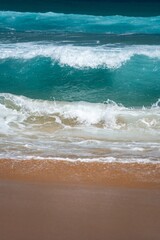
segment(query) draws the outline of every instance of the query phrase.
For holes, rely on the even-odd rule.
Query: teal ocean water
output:
[[[30,159],[34,158],[67,160],[120,162],[150,162],[155,163],[160,161],[160,57],[160,15],[141,16],[103,15],[91,14],[47,12],[43,13],[33,12],[0,11],[0,139],[0,158]]]

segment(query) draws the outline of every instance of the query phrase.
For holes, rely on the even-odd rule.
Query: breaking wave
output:
[[[0,58],[1,59],[13,58],[16,59],[20,58],[23,59],[30,59],[35,58],[39,56],[51,58],[53,61],[57,61],[59,64],[66,65],[76,68],[92,68],[105,67],[113,69],[121,67],[121,65],[128,61],[134,56],[145,56],[149,58],[155,58],[160,59],[160,46],[140,46],[136,45],[130,46],[124,46],[120,47],[107,45],[98,47],[85,47],[68,45],[66,46],[61,46],[49,44],[22,43],[18,43],[16,44],[0,44],[1,53]]]
[[[7,123],[14,122],[26,122],[29,118],[31,122],[36,123],[36,118],[39,123],[41,117],[42,125],[45,117],[46,118],[46,122],[50,119],[51,122],[55,122],[63,126],[74,126],[83,125],[87,127],[92,125],[99,128],[114,129],[124,129],[133,128],[156,129],[160,129],[160,100],[159,100],[149,108],[126,108],[121,104],[117,104],[113,101],[109,100],[103,103],[72,102],[61,102],[51,101],[35,100],[20,96],[4,93],[0,93],[0,105],[3,118]]]
[[[62,102],[35,100],[20,96],[2,93],[0,96],[0,125],[0,145],[1,149],[0,158],[33,159],[55,159],[71,161],[80,161],[133,162],[142,162],[146,163],[159,161],[160,125],[160,112],[159,108],[160,100],[159,100],[149,108],[143,108],[139,109],[127,108],[110,100],[104,103],[99,104],[83,102]]]

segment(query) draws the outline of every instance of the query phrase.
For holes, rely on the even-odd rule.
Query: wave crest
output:
[[[47,44],[23,43],[19,43],[15,44],[0,44],[1,53],[0,58],[1,59],[13,58],[17,59],[21,58],[22,59],[30,59],[35,58],[39,56],[51,58],[52,60],[57,62],[62,65],[67,65],[71,67],[78,68],[96,68],[100,67],[115,68],[119,68],[123,64],[128,61],[134,56],[145,56],[149,58],[155,58],[160,59],[160,46],[139,46],[137,45],[121,47],[110,46],[92,47],[86,47],[67,45],[61,46],[57,45]]]
[[[50,30],[59,31],[61,30],[66,31],[77,32],[81,32],[118,33],[160,33],[160,27],[159,29],[160,21],[160,16],[154,17],[147,17],[149,18],[141,17],[133,17],[117,16],[119,15],[113,16],[97,16],[87,15],[71,14],[55,13],[51,12],[45,13],[15,12],[5,11],[7,12],[0,11],[0,20],[1,24],[0,26],[2,30],[12,31],[17,30],[21,31],[26,30]]]
[[[87,127],[92,125],[99,128],[114,129],[140,128],[149,129],[160,129],[160,116],[158,104],[159,104],[159,100],[150,108],[135,109],[131,108],[127,108],[122,105],[109,100],[103,103],[72,102],[61,102],[51,101],[33,100],[22,96],[18,96],[10,94],[2,93],[0,96],[0,106],[2,114],[1,118],[5,119],[9,122],[16,121],[25,122],[32,119],[34,124],[38,121],[40,125],[40,116],[42,120],[41,124],[43,124],[44,118],[47,123],[47,121],[56,122],[62,126],[74,126],[83,125]]]
[[[159,107],[144,108],[138,109],[130,109],[109,100],[107,102],[98,104],[83,102],[62,102],[34,100],[21,96],[17,96],[9,94],[0,94],[0,145],[1,149],[0,158],[32,159],[34,155],[34,159],[56,159],[85,161],[110,161],[131,162],[134,158],[134,162],[138,162],[141,158],[144,163],[149,161],[153,163],[159,161],[160,123],[160,114]]]

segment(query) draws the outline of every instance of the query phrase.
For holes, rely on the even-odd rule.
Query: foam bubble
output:
[[[65,65],[76,68],[96,68],[100,67],[109,68],[119,68],[128,61],[135,55],[141,56],[145,56],[151,58],[155,58],[160,59],[160,46],[139,46],[137,45],[121,47],[109,46],[104,46],[90,47],[67,45],[62,46],[56,45],[47,44],[25,43],[18,43],[14,44],[0,44],[0,48],[1,52],[0,59],[14,58],[17,59],[31,59],[40,56],[50,58],[55,62],[57,62],[62,65]]]
[[[34,100],[21,96],[17,96],[4,93],[0,95],[0,109],[1,113],[0,120],[0,147],[1,149],[0,158],[32,159],[30,158],[39,159],[37,158],[47,159],[59,159],[78,161],[99,161],[114,162],[118,161],[123,162],[141,162],[140,158],[145,162],[157,162],[159,160],[160,126],[160,115],[159,108],[154,108],[130,109],[109,100],[105,103],[69,102],[55,102],[50,101]]]
[[[160,99],[158,99],[158,101],[152,105],[152,108],[158,108],[159,110],[160,106]]]
[[[91,125],[102,128],[111,129],[126,129],[131,128],[154,129],[160,129],[160,117],[159,108],[150,107],[152,108],[133,109],[127,108],[122,105],[109,100],[104,103],[73,102],[65,102],[37,100],[33,100],[26,97],[9,94],[5,93],[0,93],[0,106],[2,111],[1,118],[5,119],[6,123],[13,122],[21,122],[31,117],[46,117],[46,122],[48,118],[53,118],[55,122],[60,124],[64,122],[65,123],[72,126],[72,124],[77,125],[91,126]]]

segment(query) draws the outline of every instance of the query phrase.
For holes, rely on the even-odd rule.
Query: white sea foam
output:
[[[7,124],[10,122],[22,122],[32,116],[37,117],[50,117],[54,118],[56,122],[61,124],[63,121],[70,125],[71,120],[71,126],[74,122],[74,125],[94,126],[102,128],[111,129],[125,129],[133,127],[135,128],[150,129],[160,129],[160,113],[158,105],[159,100],[150,108],[133,109],[127,108],[120,104],[120,106],[114,102],[109,100],[104,103],[73,102],[62,102],[54,101],[36,100],[30,99],[26,97],[20,96],[4,93],[0,93],[0,98],[1,118],[4,119]],[[68,120],[67,123],[65,120]]]
[[[141,56],[145,56],[149,58],[155,58],[160,59],[160,46],[135,45],[122,47],[108,46],[89,47],[68,45],[63,45],[63,46],[47,44],[25,43],[17,43],[15,44],[0,44],[0,59],[14,58],[15,59],[31,59],[37,57],[42,57],[51,58],[55,62],[57,62],[62,65],[65,65],[76,68],[96,68],[100,67],[109,68],[119,68],[128,61],[135,55]]]
[[[160,140],[160,109],[157,102],[151,108],[131,109],[117,104],[109,100],[105,103],[69,102],[62,102],[35,100],[20,96],[10,95],[12,94],[0,93],[0,150],[1,148],[0,158],[31,159],[29,158],[56,159],[83,161],[101,161],[112,162],[116,161],[125,162],[157,162],[160,158],[160,152],[159,148]]]
[[[81,162],[88,163],[96,162],[103,163],[120,163],[129,164],[133,163],[148,164],[160,164],[160,160],[155,160],[151,158],[138,158],[134,157],[130,158],[122,157],[124,158],[108,157],[104,157],[86,158],[77,157],[72,158],[66,157],[62,157],[56,156],[58,157],[52,157],[31,155],[16,155],[13,157],[14,156],[10,154],[6,154],[5,157],[5,159],[9,159],[13,160],[14,159],[23,161],[21,160],[48,160],[61,161],[65,161],[73,163]],[[0,154],[0,160],[3,159],[4,159],[4,155]]]

